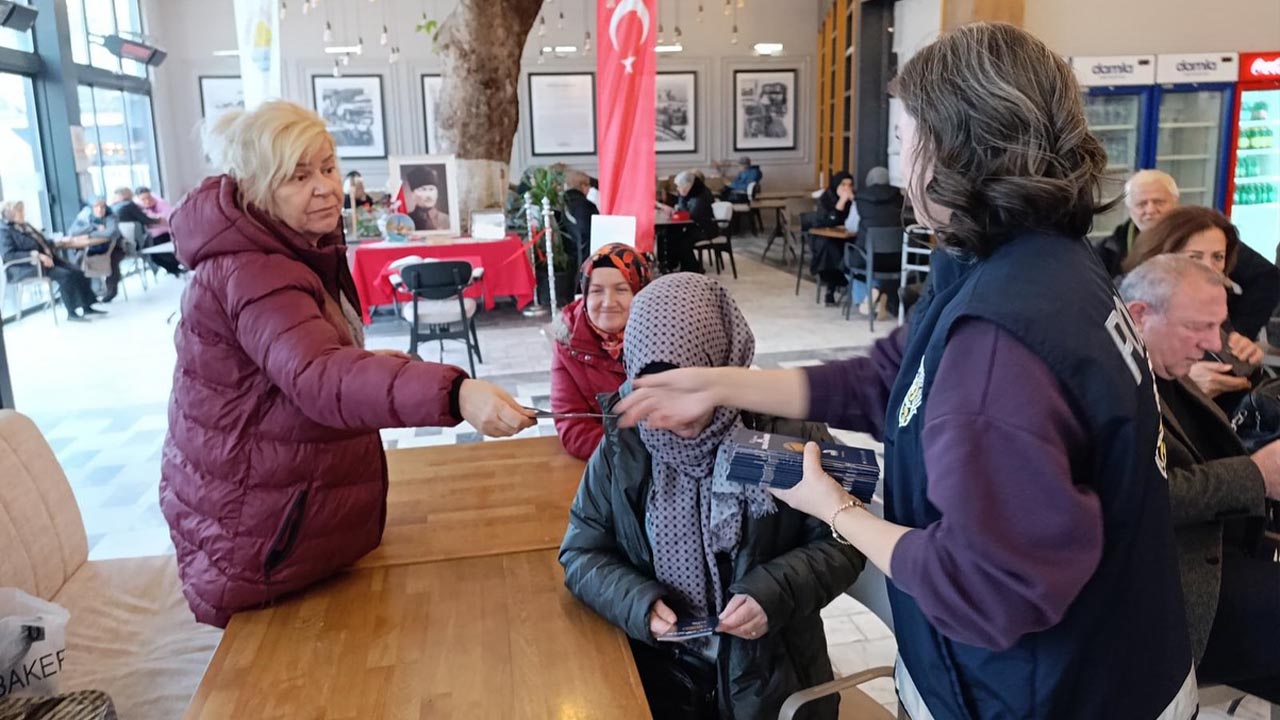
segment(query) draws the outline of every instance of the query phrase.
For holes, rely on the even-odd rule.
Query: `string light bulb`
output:
[[[324,43],[328,43],[333,41],[333,34],[332,27],[330,22],[326,21],[324,30],[322,38]]]
[[[302,5],[302,14],[305,16],[309,14],[310,10],[310,3],[305,1],[304,1]]]
[[[725,16],[729,16],[732,11],[732,0],[725,0],[723,12]]]
[[[565,20],[563,11],[560,11],[558,15],[557,26],[558,29],[564,29],[564,20]]]
[[[583,52],[585,53],[591,51],[592,41],[592,37],[590,31],[586,31],[585,33],[583,45]]]
[[[731,44],[737,45],[739,40],[738,35],[738,28],[735,23],[732,28]]]
[[[538,36],[540,37],[545,36],[547,31],[546,26],[546,21],[545,16],[540,16],[539,21]]]
[[[333,78],[341,78],[341,66],[339,61],[335,58],[332,74]]]
[[[699,25],[703,22],[704,8],[702,3],[699,3],[697,9],[696,21]]]
[[[657,44],[662,45],[666,44],[664,36],[665,32],[663,24],[660,22],[658,26]]]
[[[537,64],[541,65],[545,63],[545,50],[541,49],[540,48],[539,53],[537,60]]]
[[[737,5],[738,8],[745,8],[745,0],[738,0]]]
[[[678,24],[674,29],[674,37],[677,43],[682,39],[682,32]]]
[[[340,61],[343,66],[348,66],[350,62],[350,54],[344,54],[340,57]]]
[[[279,20],[284,21],[287,15],[287,7],[286,3],[282,1],[280,4],[279,15]]]
[[[390,52],[389,59],[390,64],[395,64],[399,61],[400,57],[400,51],[398,47],[392,47]]]
[[[383,25],[379,39],[380,46],[387,46],[389,43],[389,31],[386,25]]]
[[[358,37],[357,42],[355,53],[358,55],[363,55],[364,43],[362,37]]]

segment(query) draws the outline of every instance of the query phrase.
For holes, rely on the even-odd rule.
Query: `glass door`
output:
[[[1242,91],[1238,126],[1234,183],[1235,187],[1232,203],[1231,218],[1240,231],[1241,240],[1269,259],[1275,260],[1280,239],[1280,89]]]
[[[1091,130],[1100,140],[1108,156],[1106,175],[1114,181],[1104,190],[1113,196],[1120,193],[1127,178],[1139,167],[1141,147],[1141,127],[1143,115],[1142,95],[1138,93],[1114,94],[1091,93],[1085,96],[1085,114]],[[1127,219],[1127,210],[1121,204],[1095,219],[1092,237],[1109,235],[1115,227]]]
[[[1227,96],[1221,90],[1201,90],[1197,91],[1172,91],[1162,93],[1158,119],[1156,158],[1156,167],[1172,176],[1178,184],[1180,192],[1180,204],[1214,207],[1217,201],[1223,111]]]

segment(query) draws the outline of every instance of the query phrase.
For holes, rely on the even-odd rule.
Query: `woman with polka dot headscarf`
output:
[[[776,716],[789,694],[833,679],[819,611],[854,582],[865,561],[859,553],[833,539],[823,523],[774,502],[765,491],[730,482],[715,469],[723,441],[736,426],[823,441],[830,438],[824,427],[721,408],[702,422],[675,432],[648,428],[623,429],[606,419],[603,439],[591,459],[571,511],[570,524],[560,552],[569,591],[627,633],[655,718],[756,718]],[[658,279],[634,299],[623,351],[628,383],[603,404],[607,414],[636,377],[681,367],[750,367],[755,337],[728,292],[716,280],[681,272]],[[685,642],[657,642],[684,620],[709,620],[717,633]],[[807,704],[799,717],[835,719],[839,700],[833,696]]]

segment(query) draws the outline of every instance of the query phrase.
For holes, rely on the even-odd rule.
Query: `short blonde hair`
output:
[[[229,113],[221,117],[210,127],[206,127],[204,137],[205,151],[215,171],[229,175],[237,181],[242,201],[274,214],[273,190],[287,180],[307,151],[319,141],[324,141],[332,151],[336,145],[324,122],[317,114],[299,105],[284,101],[268,101],[251,111]]]

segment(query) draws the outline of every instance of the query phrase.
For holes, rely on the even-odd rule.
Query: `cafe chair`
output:
[[[875,255],[901,254],[904,241],[904,230],[900,227],[870,227],[855,241],[846,243],[844,247],[844,262],[849,289],[844,298],[844,316],[847,321],[850,317],[853,300],[853,282],[862,281],[867,286],[869,299],[874,298],[874,290],[880,280],[891,281],[896,285],[900,282],[901,270],[883,271],[874,270]],[[870,302],[868,310],[870,330],[874,333],[877,310],[874,302]]]
[[[759,191],[759,182],[750,182],[746,192],[747,202],[734,203],[732,206],[735,214],[748,218],[750,225],[750,230],[755,234],[761,234],[763,231],[763,219],[758,209],[753,206],[756,201]]]
[[[402,277],[399,271],[407,266],[427,262],[422,256],[410,255],[391,261],[387,266],[389,271],[387,281],[392,290],[392,300],[396,317],[402,317],[402,310],[400,302],[401,293],[409,293],[403,287]]]
[[[906,228],[902,249],[901,268],[901,276],[899,286],[898,325],[904,325],[907,306],[906,298],[908,286],[914,283],[921,283],[930,270],[929,259],[933,250],[931,231],[920,225],[913,225]]]
[[[706,253],[708,257],[714,256],[714,264],[717,274],[720,274],[724,266],[723,255],[728,254],[734,278],[738,278],[731,237],[729,232],[726,228],[723,235],[708,239],[702,239],[694,242],[692,246],[700,261],[704,260],[702,254]],[[731,220],[733,211],[731,203],[729,220]],[[715,205],[722,203],[713,203],[713,213],[715,213]],[[720,224],[719,216],[716,223]]]
[[[838,716],[840,720],[895,720],[895,715],[857,687],[867,682],[880,678],[893,678],[893,667],[882,666],[873,668],[793,693],[784,702],[778,716],[779,720],[793,720],[803,705],[814,700],[834,694],[840,694],[840,704]]]
[[[482,277],[483,270],[473,270],[470,262],[452,260],[448,261],[429,261],[402,267],[400,271],[404,291],[413,295],[413,301],[402,310],[403,317],[411,323],[409,355],[417,355],[420,342],[439,341],[440,357],[444,361],[444,340],[460,340],[466,344],[471,377],[475,377],[475,361],[483,363],[474,320],[477,304],[476,299],[464,297],[463,293]]]
[[[786,265],[788,252],[799,260],[803,254],[803,243],[799,242],[793,230],[788,209],[784,208],[777,211],[777,225],[775,231],[770,237],[762,254],[762,261],[766,259],[775,241],[782,239],[782,261],[784,266]],[[797,295],[798,293],[799,278],[797,278]]]
[[[804,270],[804,258],[805,250],[810,246],[812,239],[808,234],[820,217],[820,212],[804,212],[799,215],[800,231],[798,236],[800,248],[797,269],[795,294],[798,295]],[[822,283],[820,278],[811,272],[812,279],[817,286],[816,301],[820,300]]]
[[[55,327],[58,323],[58,311],[56,307],[54,285],[51,279],[44,274],[44,268],[39,261],[37,253],[33,253],[29,258],[18,259],[3,263],[0,267],[0,309],[8,295],[10,284],[15,289],[16,311],[16,320],[21,320],[24,310],[24,301],[25,291],[31,288],[43,288],[47,294],[49,307],[53,316]],[[36,275],[9,283],[8,278],[8,269],[12,267],[19,267],[30,264],[36,268]]]
[[[143,290],[148,290],[147,270],[152,273],[152,281],[156,279],[156,267],[153,261],[141,252],[145,246],[148,235],[146,229],[136,222],[127,221],[119,223],[119,229],[124,239],[123,248],[125,252],[125,257],[122,261],[121,273],[123,278],[135,273],[140,277]],[[125,269],[125,263],[131,263],[130,269]]]
[[[106,252],[91,255],[86,248],[81,261],[81,269],[85,276],[91,279],[105,280],[110,277],[112,272],[111,257],[120,240],[114,238],[107,246]],[[122,278],[118,286],[126,302],[128,298],[127,287]]]
[[[221,631],[196,622],[183,595],[173,554],[110,560],[90,560],[86,531],[72,488],[47,442],[29,418],[5,409],[0,414],[0,510],[0,587],[14,587],[68,609],[65,663],[58,675],[61,693],[93,689],[104,691],[112,698],[120,718],[135,720],[169,720],[182,717],[221,637]]]

